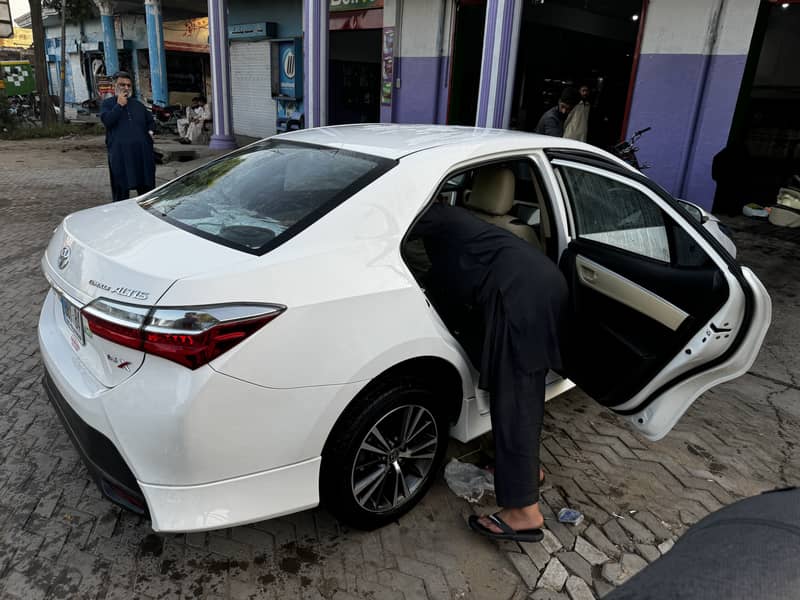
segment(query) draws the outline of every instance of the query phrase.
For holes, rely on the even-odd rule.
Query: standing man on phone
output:
[[[151,112],[140,102],[133,97],[132,79],[129,73],[121,71],[114,74],[115,96],[105,99],[101,106],[100,118],[106,129],[106,142],[113,202],[127,199],[132,188],[137,190],[138,195],[145,193],[155,188],[155,165],[153,149],[153,133],[154,121]]]

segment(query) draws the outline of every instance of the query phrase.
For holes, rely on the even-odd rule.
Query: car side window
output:
[[[647,195],[632,187],[614,179],[581,169],[560,165],[558,169],[571,205],[576,235],[581,238],[588,239],[661,261],[670,262],[669,238],[662,211]]]

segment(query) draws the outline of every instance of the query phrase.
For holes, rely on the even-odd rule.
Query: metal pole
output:
[[[65,121],[65,81],[66,59],[66,0],[62,0],[61,13],[61,47],[60,72],[60,88],[59,111],[59,121],[62,125]]]

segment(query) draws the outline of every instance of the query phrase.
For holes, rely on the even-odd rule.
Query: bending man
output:
[[[467,344],[467,350],[475,366],[480,369],[480,387],[491,392],[491,418],[495,444],[495,486],[497,502],[503,509],[494,515],[470,518],[469,527],[487,537],[525,541],[539,541],[544,520],[539,508],[539,446],[544,410],[545,380],[548,369],[560,367],[559,327],[567,296],[567,285],[556,265],[534,246],[501,228],[481,220],[465,209],[436,204],[415,225],[414,234],[422,237],[431,263],[430,280],[433,284],[432,294],[451,306],[473,306],[474,313],[467,323],[480,322],[475,344]]]

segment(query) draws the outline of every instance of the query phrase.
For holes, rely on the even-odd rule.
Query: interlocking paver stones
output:
[[[540,571],[536,566],[526,555],[519,553],[507,553],[507,556],[518,572],[527,586],[531,589],[535,588],[535,587],[540,575]]]
[[[596,594],[597,598],[602,598],[614,589],[614,587],[603,579],[601,578],[599,579],[595,579],[593,584],[593,588]]]
[[[603,531],[611,542],[622,548],[632,548],[632,542],[619,523],[620,519],[612,519],[603,525]]]
[[[566,588],[571,600],[595,600],[595,597],[591,590],[591,589],[584,579],[574,576],[568,578],[566,584]]]
[[[550,554],[541,543],[537,543],[521,542],[520,545],[529,558],[533,561],[537,569],[542,570],[545,568],[550,559]]]
[[[529,600],[569,600],[569,596],[565,593],[561,592],[557,592],[549,589],[542,588],[538,589],[529,596],[528,595]]]
[[[582,579],[588,582],[592,582],[592,569],[591,565],[575,552],[562,552],[557,555],[559,559],[569,572],[573,573]]]
[[[639,554],[643,557],[649,562],[653,562],[658,559],[661,555],[657,548],[653,546],[646,544],[637,544],[637,550]]]
[[[628,579],[628,575],[624,571],[619,563],[614,562],[604,563],[602,570],[602,577],[609,583],[616,587],[622,584]]]
[[[537,587],[541,587],[559,592],[563,587],[569,575],[569,574],[558,558],[552,558],[545,569],[537,583]]]
[[[540,543],[546,552],[553,554],[560,550],[563,546],[560,540],[548,529],[543,529],[543,534],[544,536]]]
[[[609,561],[609,557],[602,551],[596,548],[582,537],[578,535],[574,548],[576,553],[586,560],[590,565],[599,565]],[[592,531],[596,531],[600,535],[602,535],[596,528]]]
[[[674,544],[673,540],[668,540],[658,545],[658,549],[661,554],[665,554],[670,550],[671,550],[674,545]]]
[[[548,530],[545,544],[492,543],[470,533],[463,520],[473,511],[438,481],[421,505],[397,523],[368,534],[346,529],[322,509],[224,531],[182,536],[164,535],[160,556],[143,554],[143,543],[152,533],[148,522],[108,503],[94,486],[42,391],[35,316],[48,287],[38,266],[45,243],[63,215],[108,201],[108,175],[102,135],[92,138],[12,142],[14,160],[0,168],[0,357],[0,560],[0,598],[55,598],[65,596],[128,600],[139,586],[142,600],[159,596],[203,594],[206,598],[360,598],[367,592],[388,597],[425,598],[565,598],[576,593],[581,578],[568,578],[566,590],[530,589],[555,558],[563,568],[586,575],[582,560],[622,580],[645,563],[655,557],[654,545],[663,555],[686,528],[720,505],[800,479],[800,398],[793,357],[797,356],[796,297],[800,296],[800,265],[795,261],[796,241],[748,231],[748,220],[738,220],[737,244],[742,262],[752,263],[772,294],[775,323],[790,324],[771,328],[753,373],[702,395],[673,431],[657,444],[648,442],[577,389],[547,405],[541,456],[548,475],[541,504]],[[582,510],[586,520],[578,528],[558,523],[554,513],[564,505]],[[156,174],[160,182],[198,163],[171,163]],[[599,598],[611,587],[600,577],[590,583]],[[417,575],[403,573],[400,565],[420,564]]]

